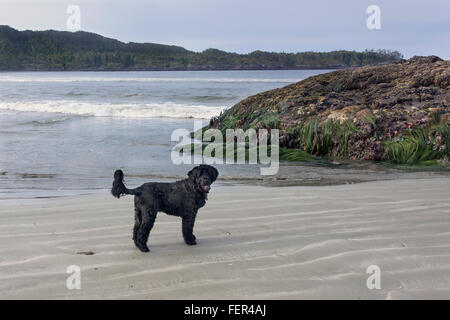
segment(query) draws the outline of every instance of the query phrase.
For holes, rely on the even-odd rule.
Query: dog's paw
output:
[[[136,242],[135,244],[138,249],[143,252],[149,252],[150,250],[146,244],[144,244]]]
[[[150,249],[145,245],[143,246],[137,247],[141,250],[139,251],[146,252],[150,252]]]
[[[196,238],[193,234],[191,237],[187,238],[185,238],[185,243],[188,245],[195,245],[197,244],[196,239]]]
[[[196,245],[197,244],[196,240],[192,240],[188,241],[186,239],[185,243],[188,245]]]

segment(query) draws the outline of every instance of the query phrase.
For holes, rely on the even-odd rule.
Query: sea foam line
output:
[[[189,118],[208,119],[219,114],[227,108],[223,106],[189,105],[170,102],[160,103],[119,104],[83,102],[66,100],[50,101],[31,102],[27,101],[21,102],[0,102],[0,109],[7,110],[27,112],[56,113],[71,114],[87,116],[109,117],[128,118],[155,118],[159,117],[170,118]]]

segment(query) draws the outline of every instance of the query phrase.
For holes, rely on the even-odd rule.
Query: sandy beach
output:
[[[0,200],[0,299],[383,299],[450,298],[450,178],[432,179],[381,181],[335,186],[300,187],[215,186],[206,206],[200,210],[195,228],[198,246],[186,246],[182,240],[180,219],[160,213],[150,236],[148,255],[138,251],[131,240],[133,213],[131,196],[118,200],[107,194],[89,195],[46,199]],[[81,290],[68,290],[66,286],[68,265],[78,265],[81,269]],[[375,264],[381,268],[381,289],[368,289],[366,268]],[[76,254],[91,251],[93,255]]]

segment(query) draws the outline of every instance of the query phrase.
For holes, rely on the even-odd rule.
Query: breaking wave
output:
[[[125,104],[99,103],[72,101],[53,101],[31,102],[0,102],[0,109],[27,112],[58,113],[88,116],[108,117],[129,118],[190,118],[207,119],[219,115],[221,111],[225,110],[226,106],[189,105],[169,102],[163,103],[131,103]]]

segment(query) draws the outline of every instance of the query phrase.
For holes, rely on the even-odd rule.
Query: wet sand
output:
[[[130,236],[133,223],[132,196],[118,200],[107,194],[103,194],[44,199],[0,200],[0,298],[5,299],[322,299],[450,299],[450,178],[379,181],[348,185],[291,187],[225,186],[214,187],[206,206],[200,210],[195,227],[198,245],[189,247],[182,242],[180,219],[160,213],[150,236],[149,246],[152,251],[146,254],[139,252],[134,246]],[[81,290],[68,290],[66,286],[68,265],[78,265],[81,269]],[[381,268],[381,289],[368,290],[366,268],[375,264]],[[76,254],[91,251],[93,255]]]

